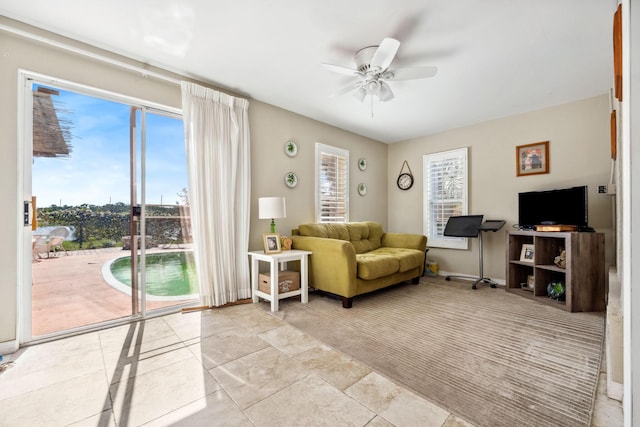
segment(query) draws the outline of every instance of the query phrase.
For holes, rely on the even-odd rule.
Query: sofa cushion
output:
[[[401,248],[382,247],[370,252],[371,255],[378,256],[391,256],[398,260],[399,264],[399,267],[397,271],[402,272],[408,271],[412,269],[421,267],[424,261],[424,252],[415,249]]]
[[[337,239],[349,241],[349,232],[345,223],[310,223],[308,224],[303,224],[298,227],[298,231],[301,236],[307,236],[327,238]]]
[[[349,234],[351,243],[353,244],[357,254],[362,254],[381,247],[381,239],[384,232],[380,224],[373,222],[353,222],[346,224]]]
[[[399,259],[392,255],[365,253],[356,255],[357,269],[357,275],[360,279],[367,280],[371,280],[390,275],[399,271],[400,264]]]
[[[298,233],[302,236],[306,236],[337,239],[349,241],[353,244],[357,254],[361,254],[381,247],[381,243],[384,232],[381,224],[375,222],[368,221],[364,222],[336,223],[317,223],[303,224],[298,227]]]

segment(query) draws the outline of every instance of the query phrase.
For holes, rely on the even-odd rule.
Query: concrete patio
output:
[[[131,314],[131,297],[115,289],[105,282],[102,276],[101,269],[104,263],[115,258],[125,256],[130,253],[119,248],[68,251],[67,255],[59,252],[49,258],[39,258],[32,263],[32,337],[37,337],[65,330],[126,317]],[[147,301],[147,311],[182,304],[184,301]],[[155,248],[146,251],[150,253],[165,251],[165,249]]]

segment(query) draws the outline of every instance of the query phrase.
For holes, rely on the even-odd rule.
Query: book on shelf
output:
[[[552,224],[554,225],[536,225],[535,230],[539,232],[557,232],[578,231],[578,227],[574,225]]]

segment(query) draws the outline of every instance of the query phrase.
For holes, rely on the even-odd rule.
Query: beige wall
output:
[[[505,234],[518,220],[517,196],[518,192],[559,188],[581,185],[589,185],[589,224],[599,232],[606,232],[606,261],[609,266],[614,258],[614,245],[612,239],[612,196],[597,193],[597,186],[609,183],[611,161],[610,156],[609,121],[610,110],[608,94],[542,110],[505,118],[393,144],[389,148],[388,168],[390,173],[388,181],[389,195],[389,230],[422,233],[423,155],[463,147],[469,147],[469,214],[483,214],[486,219],[504,219],[508,223],[500,232],[484,234],[484,274],[503,281],[505,277]],[[516,177],[515,146],[549,140],[550,149],[550,174]],[[470,250],[431,249],[428,255],[437,259],[442,271],[473,275],[478,274],[478,240],[473,238]],[[400,191],[395,184],[395,179],[404,160],[408,160],[416,179],[415,185],[409,191]]]
[[[386,225],[387,219],[386,156],[388,146],[251,99],[249,108],[252,158],[252,202],[250,249],[261,249],[261,234],[269,229],[268,220],[258,220],[257,197],[284,195],[287,199],[287,218],[277,222],[278,232],[288,235],[293,226],[314,220],[314,145],[316,141],[350,150],[351,220],[373,219]],[[0,142],[3,154],[0,158],[0,192],[3,201],[0,205],[0,220],[3,225],[3,243],[0,248],[0,344],[16,340],[18,285],[21,275],[19,267],[23,259],[30,265],[30,240],[20,224],[20,206],[23,195],[21,189],[22,170],[17,164],[19,149],[17,120],[18,70],[22,69],[172,107],[180,108],[181,98],[179,85],[128,71],[0,31],[0,109],[3,113],[0,119]],[[284,144],[290,138],[298,143],[298,156],[290,158],[284,153]],[[290,171],[297,173],[299,182],[297,188],[289,189],[284,183],[284,174]],[[355,189],[359,182],[367,183],[369,190],[365,197],[358,196]],[[356,165],[358,157],[366,157],[369,165],[366,172],[360,172]],[[61,40],[70,44],[74,42],[29,29],[43,35]],[[12,21],[0,17],[0,24],[17,25]],[[18,251],[21,239],[25,242],[22,258]]]
[[[349,166],[350,196],[350,221],[371,220],[381,222],[386,228],[387,220],[387,188],[386,184],[387,170],[387,145],[362,137],[260,102],[252,101],[250,107],[252,166],[252,212],[250,250],[262,249],[261,233],[269,231],[269,220],[258,220],[258,197],[281,196],[286,197],[287,219],[276,220],[277,232],[283,235],[290,235],[291,229],[302,223],[314,222],[315,210],[315,188],[314,184],[315,144],[319,142],[348,150],[350,158]],[[296,157],[289,157],[285,154],[284,146],[287,140],[294,140],[299,148]],[[292,189],[287,187],[284,182],[284,175],[291,171],[298,176],[298,185]],[[368,165],[366,171],[360,171],[357,166],[357,160],[362,157],[366,158]],[[365,196],[358,195],[356,186],[360,183],[366,183],[368,190]]]

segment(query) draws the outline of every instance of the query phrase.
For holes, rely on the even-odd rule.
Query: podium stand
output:
[[[491,288],[495,288],[497,284],[488,277],[484,277],[483,268],[483,232],[495,232],[501,229],[505,224],[506,220],[487,220],[482,224],[483,215],[470,215],[466,216],[451,216],[446,225],[443,233],[445,236],[473,238],[479,237],[479,274],[476,279],[465,276],[447,276],[444,278],[448,281],[452,278],[456,277],[469,280],[473,280],[472,289],[477,289],[477,284],[482,283],[490,284]]]

